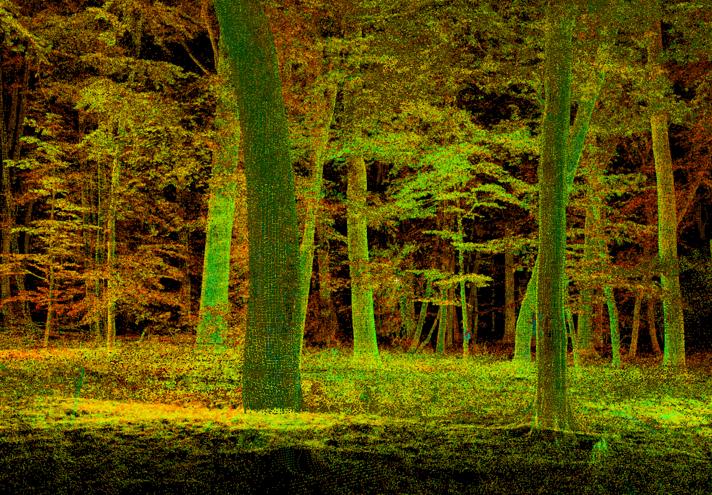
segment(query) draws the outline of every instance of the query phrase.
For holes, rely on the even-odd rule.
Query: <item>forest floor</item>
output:
[[[534,366],[516,366],[503,356],[475,355],[464,361],[459,357],[382,352],[382,368],[368,371],[355,369],[345,350],[305,351],[303,369],[304,413],[243,413],[241,403],[241,358],[236,351],[197,353],[188,342],[122,341],[111,352],[88,344],[64,343],[43,351],[30,342],[0,337],[0,493],[112,493],[439,494],[475,493],[492,494],[544,493],[621,494],[712,494],[712,363],[709,355],[692,356],[686,373],[668,373],[652,360],[624,364],[623,370],[596,363],[569,369],[570,395],[576,422],[577,436],[554,439],[529,434],[536,377]]]

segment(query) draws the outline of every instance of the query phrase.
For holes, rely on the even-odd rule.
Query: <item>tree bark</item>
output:
[[[651,347],[654,354],[659,355],[662,353],[657,335],[656,321],[655,308],[655,302],[653,297],[649,297],[647,307],[647,319],[649,335],[651,342]]]
[[[577,331],[577,342],[579,351],[582,355],[593,353],[594,349],[593,340],[592,324],[593,320],[593,301],[594,291],[593,287],[587,286],[581,289],[580,294],[581,305]],[[593,206],[589,204],[586,209],[585,225],[584,230],[585,234],[583,260],[589,264],[593,263],[595,259],[595,244],[593,239],[595,228],[595,221],[594,217]]]
[[[631,342],[628,354],[631,358],[635,358],[637,354],[638,342],[639,338],[640,318],[640,312],[642,299],[640,295],[636,294],[634,303],[632,327]]]
[[[471,338],[471,334],[468,325],[469,320],[468,313],[466,293],[466,283],[464,280],[460,282],[460,297],[462,320],[463,327],[462,334],[463,338],[462,343],[462,350],[463,356],[467,356],[469,353],[469,345]],[[465,271],[464,252],[461,248],[458,251],[458,257],[459,273],[463,276]],[[458,214],[458,233],[460,238],[460,242],[464,242],[464,235],[462,225],[462,218],[460,214]]]
[[[515,340],[516,323],[515,292],[515,279],[514,256],[510,249],[506,249],[505,254],[505,326],[502,341],[507,344],[513,344]]]
[[[249,243],[250,295],[248,310],[243,377],[243,401],[245,409],[255,410],[272,409],[301,410],[300,349],[298,321],[298,278],[299,272],[298,231],[294,179],[289,153],[288,126],[273,38],[261,2],[254,0],[216,0],[216,9],[227,54],[233,65],[230,81],[236,93],[240,119],[246,176]]]
[[[106,261],[107,277],[106,296],[107,300],[106,323],[106,345],[109,350],[113,347],[116,335],[116,317],[115,312],[118,299],[119,276],[117,268],[116,239],[116,223],[118,208],[118,190],[120,183],[122,142],[124,131],[122,126],[119,122],[116,139],[118,140],[117,150],[111,165],[109,200],[107,207],[106,242]]]
[[[411,340],[409,351],[414,352],[418,349],[423,328],[427,315],[429,303],[428,299],[432,296],[432,280],[426,280],[426,286],[424,298],[425,299],[421,304],[417,323],[414,334]]]
[[[353,354],[356,359],[368,361],[379,359],[375,323],[373,293],[368,266],[369,258],[368,249],[366,209],[367,181],[366,163],[361,156],[353,156],[348,163],[348,180],[347,191],[348,209],[347,214],[348,250],[352,299],[351,303],[354,344]]]
[[[196,341],[198,347],[213,346],[217,349],[225,347],[230,315],[229,286],[231,263],[231,245],[235,213],[236,173],[239,156],[240,135],[237,103],[234,92],[229,85],[231,68],[223,48],[218,53],[218,76],[219,80],[215,125],[217,140],[217,148],[214,153],[211,179],[202,276],[200,305]]]
[[[317,134],[312,152],[312,164],[313,168],[311,184],[305,199],[305,215],[303,232],[299,250],[300,264],[299,289],[299,310],[298,319],[300,331],[300,347],[302,349],[314,260],[316,223],[316,214],[319,209],[322,196],[324,156],[329,141],[330,129],[335,109],[337,92],[335,87],[329,86],[325,94],[327,103],[324,117],[317,130]]]
[[[585,96],[580,102],[575,120],[569,131],[566,139],[567,155],[567,161],[562,171],[562,175],[565,176],[564,191],[564,200],[567,204],[568,199],[580,161],[594,108],[605,80],[604,72],[599,72],[597,83],[592,94]],[[529,362],[531,358],[531,339],[535,332],[537,322],[535,308],[537,297],[537,283],[539,276],[539,255],[538,253],[524,296],[517,319],[515,335],[515,347],[514,360]]]
[[[331,295],[331,276],[329,258],[329,249],[323,236],[323,229],[320,229],[319,236],[322,244],[317,255],[319,283],[319,303],[320,311],[319,332],[321,342],[328,345],[336,342],[336,334],[339,327],[338,320]]]
[[[20,70],[9,94],[9,98],[5,99],[5,91],[9,86],[5,80],[5,75],[0,66],[0,262],[9,265],[15,264],[13,258],[18,252],[16,239],[17,235],[13,230],[17,222],[17,209],[15,203],[15,191],[13,191],[14,176],[13,169],[7,166],[7,160],[17,160],[20,155],[24,125],[27,95],[29,84],[29,64],[27,56],[24,56]],[[31,323],[23,319],[18,302],[8,302],[13,295],[11,278],[15,276],[23,278],[22,274],[15,275],[16,270],[12,269],[0,277],[0,323],[7,328],[21,328]]]
[[[538,324],[537,371],[537,385],[535,429],[571,430],[572,422],[567,396],[566,359],[566,338],[563,303],[566,233],[566,199],[567,138],[569,133],[572,67],[572,33],[574,24],[570,9],[563,0],[550,2],[547,11],[545,46],[545,64],[544,73],[546,100],[542,130],[543,135],[541,160],[539,170],[540,195],[539,218],[539,262],[537,309]]]
[[[619,315],[613,289],[607,285],[604,288],[604,292],[609,319],[609,324],[612,353],[612,365],[617,368],[621,367],[620,345],[619,322]]]
[[[658,213],[658,254],[662,269],[660,275],[663,292],[664,345],[663,362],[664,366],[685,367],[684,321],[682,307],[682,300],[679,279],[679,266],[677,252],[677,219],[673,169],[668,132],[668,117],[666,112],[658,111],[651,116],[651,128],[657,187]],[[652,79],[663,77],[663,69],[659,62],[663,47],[662,40],[661,23],[658,21],[649,37],[648,54]]]
[[[447,331],[448,327],[448,304],[444,304],[440,306],[439,313],[439,318],[438,331],[436,343],[436,352],[442,355],[445,351],[445,335]],[[443,289],[441,298],[447,299],[447,291]]]

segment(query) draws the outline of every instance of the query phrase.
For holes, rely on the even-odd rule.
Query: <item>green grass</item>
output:
[[[158,342],[122,342],[112,351],[84,345],[42,350],[10,341],[0,349],[0,453],[1,485],[23,488],[16,475],[20,465],[56,466],[53,472],[33,482],[53,493],[104,486],[79,465],[110,470],[113,493],[147,490],[160,492],[189,491],[210,479],[215,492],[230,492],[242,482],[242,492],[249,493],[257,479],[270,483],[265,465],[282,466],[281,472],[301,472],[301,485],[291,479],[290,491],[344,493],[432,493],[537,493],[696,493],[711,493],[712,453],[712,377],[708,366],[693,367],[682,374],[668,373],[656,365],[627,365],[621,370],[598,365],[569,370],[570,391],[578,432],[576,441],[552,441],[527,435],[535,392],[535,370],[498,357],[479,355],[464,361],[458,357],[382,352],[382,367],[365,371],[356,367],[345,350],[306,351],[302,361],[304,411],[298,414],[243,413],[241,393],[241,356],[239,351],[197,353],[189,343]],[[137,478],[140,458],[155,465]],[[193,480],[175,478],[175,473],[203,473]],[[113,464],[96,457],[109,449]],[[349,472],[361,473],[360,484],[354,486]],[[38,456],[37,452],[51,453],[51,460]],[[224,459],[218,470],[215,459]],[[66,474],[56,479],[58,469]]]

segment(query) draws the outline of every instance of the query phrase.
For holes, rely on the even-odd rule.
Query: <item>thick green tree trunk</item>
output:
[[[222,49],[218,56],[218,93],[215,123],[215,129],[218,146],[214,153],[211,179],[202,278],[199,320],[197,328],[196,343],[199,347],[211,346],[224,349],[228,332],[230,308],[229,289],[232,232],[235,214],[236,172],[239,156],[239,145],[240,137],[237,104],[235,94],[229,83],[230,75],[230,63]]]
[[[369,258],[367,232],[366,202],[367,190],[367,174],[365,160],[359,156],[349,158],[348,165],[348,178],[347,193],[348,209],[347,213],[348,247],[351,287],[351,303],[354,346],[353,352],[355,358],[367,360],[377,360],[379,356],[378,351],[374,312],[373,292],[370,281],[370,275],[368,267]]]
[[[677,217],[672,160],[668,132],[668,115],[663,111],[659,111],[651,116],[651,124],[653,151],[656,172],[658,212],[658,255],[661,266],[660,280],[663,291],[662,301],[663,305],[664,335],[663,362],[664,366],[685,367],[684,323],[681,292],[679,280],[679,265],[677,253]],[[661,25],[658,21],[651,35],[648,51],[652,78],[662,77],[662,68],[659,62],[662,50],[662,38]]]
[[[225,49],[233,68],[230,80],[235,91],[239,110],[246,175],[249,242],[250,294],[248,310],[243,372],[243,402],[246,410],[275,409],[299,410],[301,406],[300,351],[298,320],[298,276],[299,272],[298,235],[294,178],[290,160],[287,120],[273,39],[261,2],[254,0],[216,0],[215,4]]]
[[[303,347],[303,341],[314,260],[317,215],[322,197],[323,179],[324,155],[329,141],[330,129],[333,118],[337,94],[336,87],[330,85],[325,92],[326,104],[325,114],[317,130],[312,152],[312,163],[313,169],[311,183],[305,198],[305,214],[303,232],[299,249],[300,265],[299,272],[299,311],[298,318],[300,333],[300,348]]]
[[[567,161],[562,174],[565,178],[564,193],[564,200],[568,204],[568,198],[571,191],[580,161],[595,105],[605,80],[604,72],[599,72],[597,82],[592,93],[583,98],[580,102],[575,120],[569,131],[567,142]],[[529,280],[516,322],[514,360],[529,362],[531,358],[531,339],[535,332],[531,330],[536,328],[535,302],[537,298],[537,282],[539,275],[539,256],[538,254]]]
[[[537,309],[538,326],[536,415],[534,425],[535,429],[549,429],[568,430],[572,427],[567,395],[566,360],[566,335],[563,309],[565,278],[566,214],[566,177],[571,96],[572,62],[572,34],[574,22],[567,2],[561,0],[549,1],[546,23],[544,80],[546,91],[546,104],[543,118],[541,163],[539,169],[540,196],[539,219],[539,263]]]

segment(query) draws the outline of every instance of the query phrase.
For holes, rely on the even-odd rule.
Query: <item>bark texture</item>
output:
[[[230,64],[223,50],[219,53],[218,76],[219,80],[215,127],[218,145],[213,160],[208,209],[199,316],[196,342],[198,346],[214,346],[218,348],[224,347],[228,331],[230,309],[229,296],[230,262],[232,234],[235,214],[236,172],[239,156],[239,143],[240,137],[237,105],[234,93],[228,82],[230,78]]]
[[[297,314],[298,308],[298,231],[293,173],[290,160],[287,120],[273,39],[261,2],[254,0],[216,0],[216,8],[226,51],[233,65],[230,81],[235,91],[240,117],[246,176],[249,243],[250,288],[243,373],[243,398],[245,409],[284,409],[299,410],[301,405],[300,348]]]
[[[664,336],[663,361],[664,366],[685,367],[684,325],[679,277],[679,265],[677,253],[677,215],[672,160],[668,132],[668,117],[666,112],[658,111],[651,116],[651,127],[657,186],[658,214],[658,254],[661,267],[660,279],[663,292],[662,300],[663,306]],[[661,25],[658,21],[649,37],[648,54],[652,79],[663,77],[663,70],[659,62],[663,47]]]
[[[565,282],[566,208],[566,172],[568,161],[568,138],[570,116],[572,65],[572,32],[574,24],[569,7],[562,0],[550,2],[547,11],[545,47],[545,71],[546,103],[543,120],[543,136],[541,161],[539,169],[540,197],[539,222],[539,261],[537,309],[537,387],[535,429],[571,430],[571,418],[567,398],[566,355],[566,335],[563,306]]]
[[[351,157],[348,164],[348,181],[347,190],[348,210],[347,215],[348,247],[351,287],[351,301],[354,347],[353,351],[354,357],[368,361],[378,359],[378,354],[374,310],[373,294],[368,267],[369,258],[367,232],[366,204],[367,188],[367,174],[365,161],[361,156]]]

